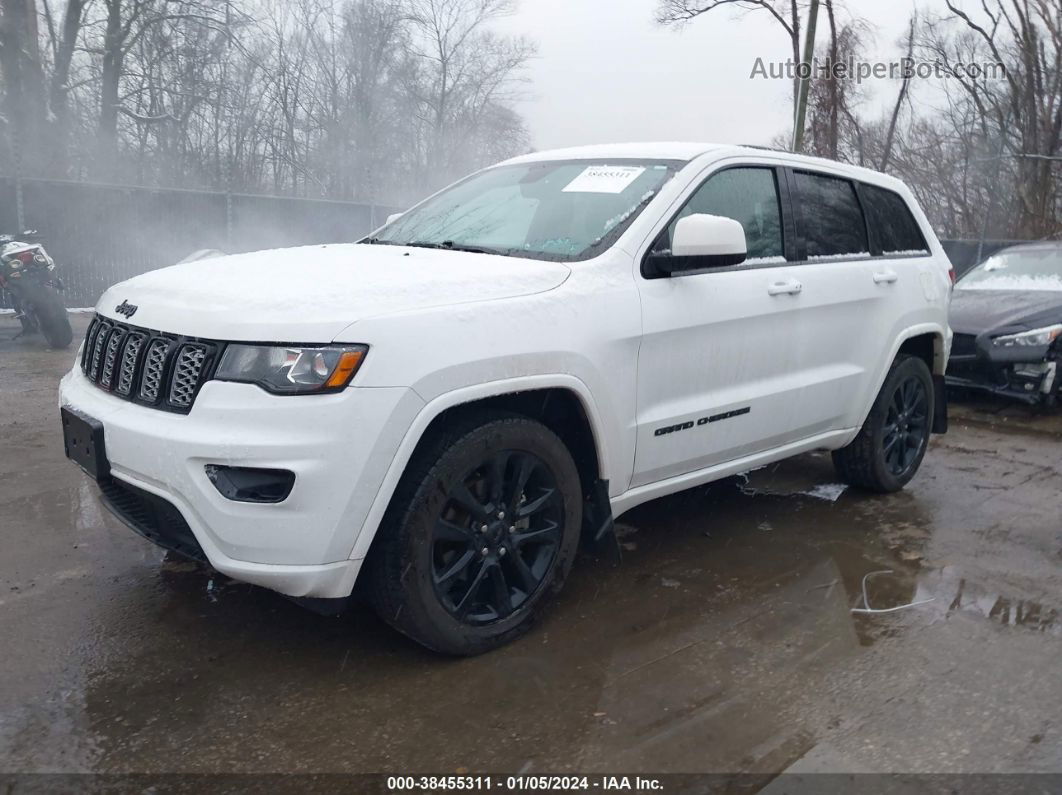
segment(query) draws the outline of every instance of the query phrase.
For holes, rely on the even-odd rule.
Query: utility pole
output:
[[[806,75],[801,78],[794,125],[793,151],[799,153],[803,151],[807,107],[809,96],[811,73],[815,50],[815,39],[820,0],[811,0],[805,43],[803,63],[807,65]]]

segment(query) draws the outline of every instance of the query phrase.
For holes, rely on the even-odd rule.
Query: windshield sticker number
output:
[[[645,172],[645,167],[599,166],[591,166],[586,169],[564,188],[562,192],[620,194]]]

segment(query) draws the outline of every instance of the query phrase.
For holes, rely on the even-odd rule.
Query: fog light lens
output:
[[[208,464],[205,468],[206,475],[211,482],[226,499],[239,502],[266,504],[274,504],[282,502],[291,494],[295,481],[295,473],[287,470],[248,468]]]

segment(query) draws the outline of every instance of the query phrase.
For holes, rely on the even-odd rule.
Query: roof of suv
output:
[[[559,149],[531,153],[513,158],[501,165],[507,165],[557,160],[610,159],[674,160],[688,162],[702,155],[710,153],[722,156],[747,156],[753,158],[781,157],[793,164],[803,164],[810,168],[818,168],[881,184],[899,184],[898,180],[880,172],[847,163],[761,147],[689,142],[646,142],[593,145]]]

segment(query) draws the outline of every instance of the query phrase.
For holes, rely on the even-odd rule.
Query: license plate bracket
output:
[[[63,407],[61,411],[65,451],[68,458],[76,463],[88,474],[98,482],[105,480],[110,474],[110,468],[106,453],[104,437],[104,427],[101,422],[70,408]]]

